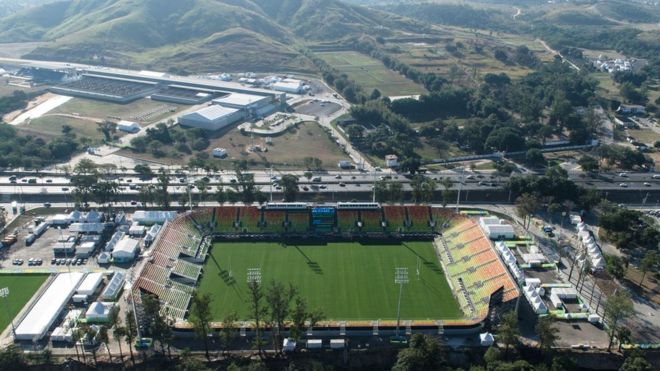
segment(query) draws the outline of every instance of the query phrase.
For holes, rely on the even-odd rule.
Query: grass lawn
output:
[[[77,116],[94,118],[103,120],[111,118],[121,118],[127,120],[135,121],[141,124],[152,123],[170,116],[175,113],[165,110],[165,107],[175,107],[177,111],[182,109],[183,106],[171,103],[159,102],[148,99],[141,99],[125,104],[120,104],[100,101],[82,98],[74,98],[50,112],[51,113],[71,114]],[[150,113],[155,113],[147,117],[142,117]]]
[[[0,298],[1,307],[0,316],[0,332],[4,331],[14,318],[46,280],[49,275],[43,274],[7,274],[9,275],[0,274],[0,289],[5,288],[9,288],[9,297],[5,298]],[[19,324],[15,323],[16,327]]]
[[[394,282],[395,267],[408,267],[409,283],[404,285],[401,306],[401,318],[406,320],[439,319],[455,319],[463,316],[453,296],[433,250],[431,242],[406,242],[395,245],[364,245],[357,243],[329,243],[325,245],[284,245],[266,242],[249,242],[245,243],[219,243],[214,245],[204,270],[199,291],[213,295],[213,319],[219,322],[228,311],[236,310],[242,319],[249,319],[247,268],[261,268],[262,280],[266,286],[271,280],[294,285],[308,302],[310,308],[321,308],[328,320],[395,320],[399,288]],[[420,257],[420,280],[416,274],[417,256]],[[230,269],[233,280],[228,278]]]
[[[369,94],[374,89],[380,90],[383,95],[390,96],[398,96],[422,94],[426,93],[425,88],[402,75],[389,69],[380,61],[358,52],[350,51],[345,52],[328,52],[318,53],[318,56],[325,60],[332,67],[342,73],[346,73],[350,79],[354,80],[359,85]]]
[[[103,134],[97,130],[98,126],[95,122],[88,120],[76,118],[51,115],[47,115],[33,120],[28,124],[24,123],[17,127],[22,131],[28,133],[33,133],[39,135],[43,135],[51,137],[63,136],[62,130],[63,126],[67,125],[71,127],[74,133],[80,137],[85,137],[97,140],[103,140]]]

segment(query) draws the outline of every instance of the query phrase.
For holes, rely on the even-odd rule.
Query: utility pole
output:
[[[400,318],[400,310],[402,294],[403,285],[409,283],[408,272],[408,268],[397,267],[395,270],[395,284],[399,284],[399,292],[397,308],[397,317],[396,334],[396,338],[400,337],[399,336]]]

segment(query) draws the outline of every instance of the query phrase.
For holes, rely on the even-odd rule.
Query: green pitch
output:
[[[260,268],[264,286],[273,280],[286,284],[292,283],[307,301],[310,308],[321,308],[328,320],[382,320],[395,319],[399,287],[394,281],[395,267],[408,267],[409,283],[404,285],[401,308],[402,320],[445,319],[456,319],[464,316],[452,294],[434,251],[431,242],[407,242],[397,245],[364,245],[357,243],[330,243],[326,245],[285,245],[267,242],[249,243],[219,243],[214,245],[204,269],[204,274],[199,286],[200,292],[212,294],[214,321],[221,321],[225,314],[233,310],[237,311],[242,319],[250,319],[248,301],[247,268]],[[417,275],[418,259],[419,263],[419,279]]]
[[[9,275],[0,274],[0,289],[9,288],[9,297],[0,297],[0,324],[0,332],[4,331],[14,318],[46,280],[49,275],[43,274],[7,274]],[[14,324],[18,327],[18,322]]]

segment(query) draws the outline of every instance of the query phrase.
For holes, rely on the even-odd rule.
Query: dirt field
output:
[[[318,124],[311,122],[301,123],[296,129],[290,129],[285,134],[272,138],[272,144],[266,143],[266,138],[262,137],[242,135],[238,129],[233,129],[226,133],[222,134],[218,137],[210,140],[210,145],[206,151],[210,155],[214,148],[225,148],[228,152],[228,157],[213,161],[220,168],[228,169],[233,167],[233,162],[237,160],[248,160],[250,168],[264,168],[268,162],[276,168],[287,168],[291,167],[302,168],[304,157],[316,157],[322,160],[324,168],[335,168],[340,160],[349,160],[349,158]],[[155,158],[149,153],[138,154],[128,150],[121,150],[117,154],[126,157],[168,165],[185,164],[192,157],[188,155],[178,158]],[[249,152],[248,147],[256,145],[268,150],[266,152]]]

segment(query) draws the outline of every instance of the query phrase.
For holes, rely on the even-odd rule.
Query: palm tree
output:
[[[135,360],[133,350],[133,341],[137,335],[137,329],[134,317],[134,311],[130,310],[126,312],[125,318],[126,330],[125,334],[125,338],[128,344],[133,368],[135,368]]]
[[[123,364],[124,363],[123,359],[122,344],[122,340],[126,337],[126,333],[127,331],[125,327],[119,326],[115,326],[114,329],[113,333],[113,337],[118,344],[119,348],[120,359],[120,363]]]
[[[108,329],[106,326],[102,326],[99,330],[98,334],[99,340],[99,342],[102,342],[106,348],[107,352],[108,352],[109,358],[110,363],[112,363],[112,356],[111,352],[109,348],[109,340]]]

